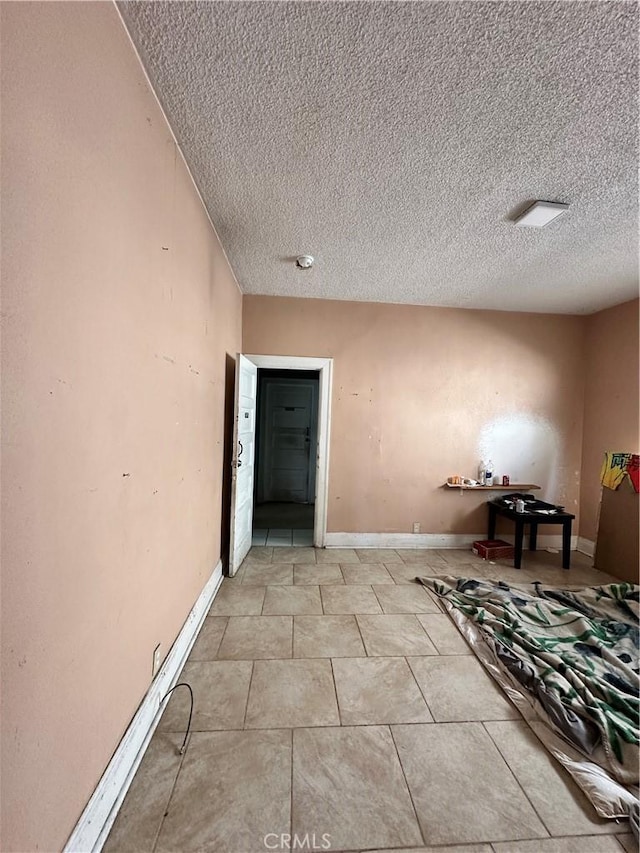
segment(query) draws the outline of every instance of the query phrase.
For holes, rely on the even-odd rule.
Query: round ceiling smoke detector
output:
[[[310,269],[313,265],[314,261],[313,257],[309,255],[304,255],[297,257],[295,262],[298,269],[306,270]]]

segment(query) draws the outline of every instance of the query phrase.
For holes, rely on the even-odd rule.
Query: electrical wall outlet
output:
[[[158,644],[155,648],[153,652],[152,678],[156,678],[155,677],[161,665],[161,656],[160,652],[161,648],[161,644]]]
[[[413,522],[413,533],[416,534],[420,533],[420,526],[421,528],[420,522]]]

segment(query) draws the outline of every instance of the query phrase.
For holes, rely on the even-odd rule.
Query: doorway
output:
[[[252,355],[237,355],[232,468],[229,573],[233,577],[254,541],[263,542],[276,545],[306,544],[324,548],[326,538],[328,481],[330,406],[333,360],[328,358]],[[259,428],[258,405],[258,370],[263,371],[264,417],[277,427],[269,433],[268,424],[262,432],[261,450],[256,453],[256,441]],[[254,524],[254,508],[259,514]],[[269,379],[275,380],[269,392]],[[253,531],[261,531],[254,539]],[[311,464],[303,462],[306,455]]]
[[[309,546],[313,544],[319,388],[319,371],[285,370],[262,368],[258,370],[257,397],[256,461],[252,545],[273,546]]]

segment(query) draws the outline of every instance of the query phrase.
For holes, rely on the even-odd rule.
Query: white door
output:
[[[260,501],[278,501],[304,503],[313,503],[315,498],[315,484],[318,381],[309,379],[267,379],[263,380],[261,406],[261,430],[258,483],[258,497]]]
[[[238,354],[236,367],[234,441],[232,462],[231,505],[231,524],[229,570],[230,577],[235,574],[251,547],[252,532],[254,466],[256,419],[257,377],[257,367],[243,355]]]

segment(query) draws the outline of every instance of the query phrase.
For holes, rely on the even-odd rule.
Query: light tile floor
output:
[[[106,852],[257,853],[295,849],[289,836],[298,835],[298,849],[390,853],[616,853],[637,849],[626,824],[601,820],[563,769],[550,757],[476,659],[434,596],[414,582],[416,575],[486,576],[524,583],[534,580],[577,586],[607,582],[610,578],[590,567],[590,560],[574,552],[570,572],[560,570],[560,555],[541,552],[526,555],[524,570],[517,572],[505,561],[487,564],[466,551],[316,550],[306,547],[254,547],[234,579],[225,578],[181,676],[193,686],[195,701],[192,736],[184,758],[177,754],[189,710],[184,690],[172,696],[104,848]]]
[[[252,546],[259,546],[282,547],[293,546],[312,546],[313,542],[313,529],[268,528],[263,529],[254,529],[252,533]]]

